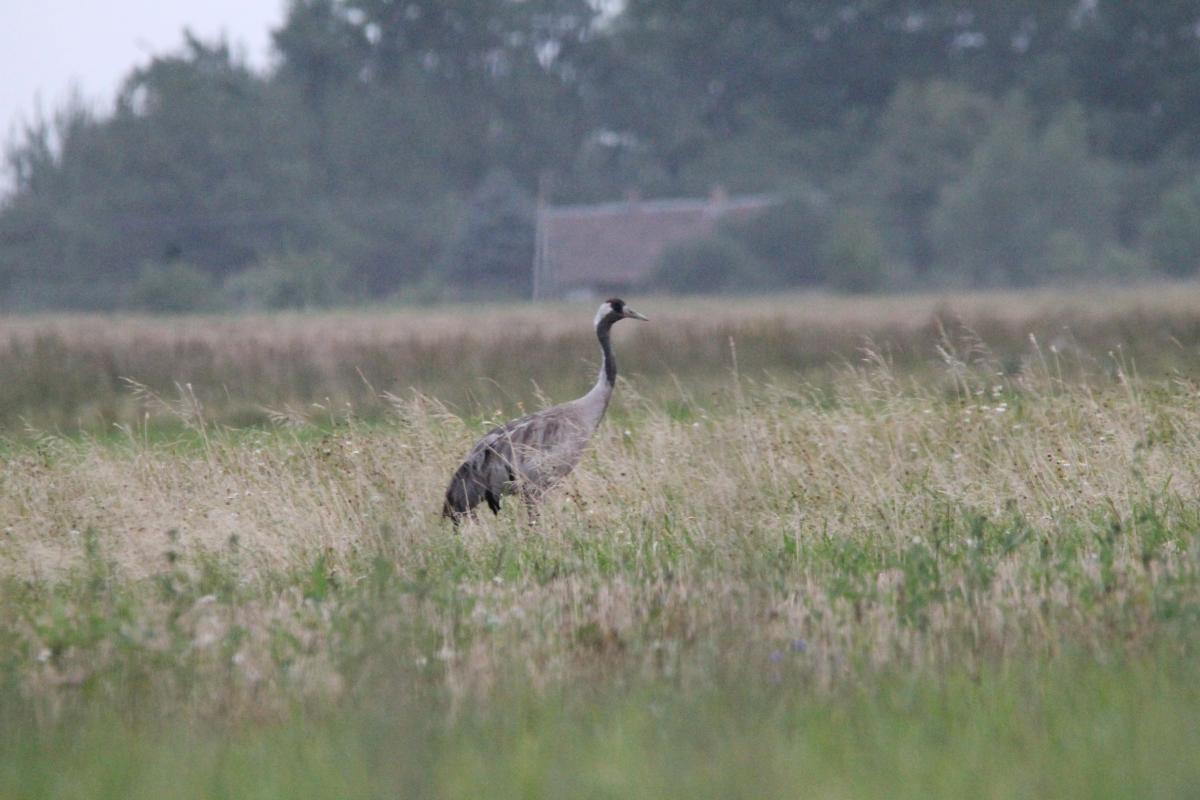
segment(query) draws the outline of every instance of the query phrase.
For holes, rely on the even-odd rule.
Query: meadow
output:
[[[740,301],[628,298],[653,322],[618,326],[614,339],[622,374],[614,404],[584,461],[533,523],[515,505],[456,531],[439,518],[440,496],[456,462],[490,423],[585,391],[598,363],[589,304],[215,318],[33,317],[0,320],[0,798],[627,797],[1181,797],[1200,791],[1200,382],[1200,286],[855,299],[807,295]]]

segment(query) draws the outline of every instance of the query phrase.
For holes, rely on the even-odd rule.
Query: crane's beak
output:
[[[646,317],[629,307],[625,307],[624,312],[624,317],[631,318],[643,321],[649,321]]]

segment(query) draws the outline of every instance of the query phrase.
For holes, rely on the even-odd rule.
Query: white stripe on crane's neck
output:
[[[612,305],[608,302],[604,302],[599,308],[594,318],[594,327],[597,328],[602,320],[613,310]]]

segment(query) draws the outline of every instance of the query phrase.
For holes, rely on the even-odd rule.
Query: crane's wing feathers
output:
[[[545,491],[573,468],[591,433],[574,404],[567,403],[513,420],[488,432],[476,444],[454,474],[447,492],[443,513],[453,519],[465,514],[483,499],[494,513],[500,508],[500,496],[518,489],[528,493]]]

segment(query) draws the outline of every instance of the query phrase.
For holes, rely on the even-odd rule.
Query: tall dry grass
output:
[[[414,392],[438,398],[460,414],[511,413],[538,402],[540,393],[556,398],[573,396],[590,381],[596,359],[589,305],[513,306],[265,316],[160,318],[81,316],[6,317],[0,320],[0,429],[13,438],[28,428],[103,433],[116,424],[171,424],[171,415],[139,394],[138,384],[165,398],[189,391],[213,421],[239,426],[267,424],[273,415],[340,415],[348,402],[362,420],[387,416],[386,393],[409,397]],[[943,330],[972,329],[993,349],[1006,371],[1016,371],[1031,334],[1050,349],[1092,358],[1100,369],[1107,368],[1111,350],[1151,375],[1198,367],[1200,288],[1189,284],[1138,290],[935,295],[857,299],[820,295],[796,295],[770,299],[689,301],[650,297],[637,302],[655,321],[634,334],[617,330],[621,369],[652,399],[700,402],[723,384],[735,358],[742,376],[790,385],[828,382],[831,371],[856,361],[867,343],[908,371],[937,366],[936,347]]]

